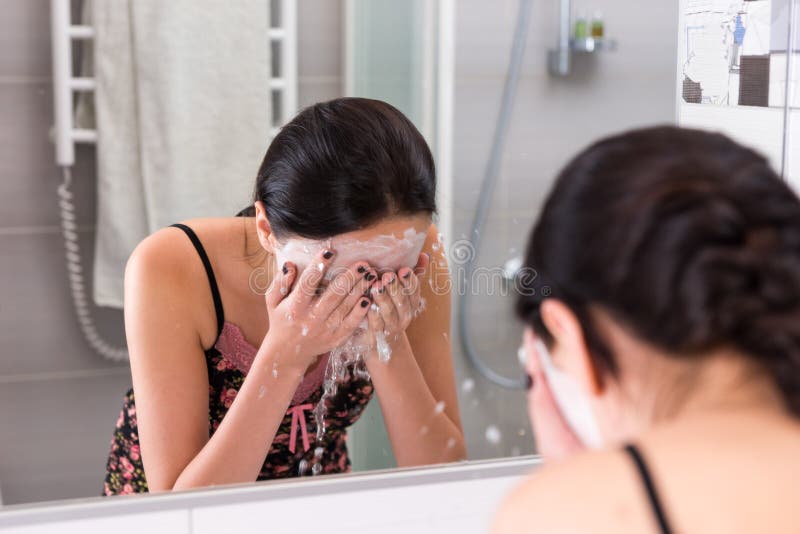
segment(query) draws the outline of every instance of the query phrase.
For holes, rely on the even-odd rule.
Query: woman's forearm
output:
[[[446,414],[443,404],[434,398],[414,357],[407,337],[403,333],[393,345],[392,355],[388,362],[381,362],[374,354],[367,358],[367,364],[385,420],[387,430],[397,462],[401,467],[458,461],[467,458],[463,434],[457,425]]]
[[[207,486],[255,481],[297,387],[302,380],[303,372],[298,368],[279,365],[277,353],[266,341],[261,347],[243,384],[218,428],[206,444],[181,473],[173,486],[174,490],[194,488]]]

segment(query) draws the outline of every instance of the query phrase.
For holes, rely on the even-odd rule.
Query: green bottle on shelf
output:
[[[575,24],[574,31],[574,40],[582,40],[588,38],[588,26],[587,17],[582,13],[578,13]]]

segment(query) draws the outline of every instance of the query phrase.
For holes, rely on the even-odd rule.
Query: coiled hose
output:
[[[103,357],[116,362],[126,361],[129,355],[126,348],[115,347],[103,339],[98,331],[91,313],[91,308],[87,295],[78,235],[73,194],[70,189],[72,184],[71,169],[65,166],[62,170],[63,180],[57,191],[58,192],[62,232],[64,240],[66,265],[69,281],[74,310],[82,333],[89,346]]]

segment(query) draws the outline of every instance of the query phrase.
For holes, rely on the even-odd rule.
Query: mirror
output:
[[[136,0],[119,5],[97,0],[12,0],[1,22],[7,45],[0,50],[3,170],[0,242],[4,302],[0,324],[5,356],[0,362],[0,490],[4,506],[144,490],[137,417],[148,417],[143,439],[165,448],[154,484],[185,488],[233,481],[252,468],[240,459],[211,469],[242,445],[234,432],[215,442],[216,456],[208,451],[184,472],[205,438],[191,422],[204,419],[207,399],[215,435],[237,399],[263,407],[265,424],[251,410],[239,409],[241,442],[258,443],[260,431],[275,448],[259,478],[290,478],[536,454],[517,353],[522,332],[513,314],[515,278],[531,226],[559,169],[581,148],[604,135],[639,126],[676,122],[742,134],[722,105],[732,107],[769,132],[777,166],[796,179],[796,121],[796,45],[783,46],[784,77],[759,86],[760,104],[775,121],[754,115],[754,101],[721,101],[708,88],[718,74],[703,59],[728,52],[708,33],[717,16],[703,11],[707,1],[631,2],[620,0],[410,0],[252,0],[225,7],[212,2]],[[381,100],[399,109],[425,138],[436,164],[436,216],[409,219],[374,232],[312,240],[311,246],[353,247],[391,234],[394,248],[407,237],[413,259],[380,265],[380,257],[368,258],[373,267],[392,271],[418,266],[420,245],[434,263],[447,263],[450,276],[432,282],[426,310],[411,319],[405,348],[392,348],[392,359],[428,353],[426,364],[411,358],[402,383],[377,375],[371,362],[342,370],[332,358],[310,360],[291,388],[283,377],[294,369],[268,357],[311,343],[305,322],[297,342],[269,345],[275,354],[261,357],[265,325],[263,293],[277,272],[277,263],[263,260],[265,250],[278,257],[293,239],[270,210],[234,219],[239,210],[252,206],[255,176],[269,143],[298,111],[345,95]],[[147,261],[173,274],[124,289],[123,275],[128,257],[144,237],[179,221],[189,221],[207,250],[222,304],[215,306],[205,267],[187,236],[177,228]],[[758,68],[769,68],[753,39],[742,37],[739,25],[764,24],[789,39],[788,0],[751,0],[746,13],[730,13],[737,52],[736,76],[752,81]],[[328,438],[315,435],[320,423],[314,411],[340,371],[349,401],[329,408]],[[135,406],[126,345],[139,355],[156,351],[163,359],[135,358],[133,376],[145,404]],[[269,363],[261,384],[242,389],[255,359]],[[380,330],[366,324],[367,353],[380,357]],[[248,263],[231,252],[242,236]],[[189,408],[169,417],[150,417],[176,406]],[[284,320],[282,309],[269,317],[272,325]],[[185,398],[209,385],[210,395]]]

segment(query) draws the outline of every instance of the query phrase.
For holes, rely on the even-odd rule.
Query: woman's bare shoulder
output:
[[[496,518],[493,530],[495,534],[513,534],[525,532],[630,532],[645,531],[649,528],[646,504],[639,493],[629,460],[622,451],[599,451],[583,453],[567,460],[542,466],[522,482],[505,500]]]

